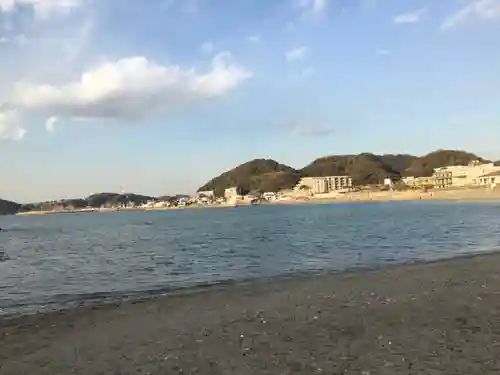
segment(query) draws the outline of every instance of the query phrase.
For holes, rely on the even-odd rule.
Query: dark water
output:
[[[472,252],[494,251],[500,248],[500,203],[394,202],[389,203],[286,206],[261,206],[221,209],[150,212],[66,214],[44,216],[0,217],[0,224],[6,231],[0,233],[0,298],[0,314],[66,307],[85,301],[119,298],[127,298],[227,280],[270,277],[284,274],[378,267],[389,264],[444,258]]]

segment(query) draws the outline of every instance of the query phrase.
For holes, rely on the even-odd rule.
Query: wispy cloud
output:
[[[328,8],[328,4],[329,0],[294,0],[292,4],[294,8],[300,10],[303,15],[317,17],[325,14]]]
[[[421,19],[423,15],[427,12],[427,8],[422,8],[417,10],[401,14],[395,17],[393,21],[397,24],[407,24],[418,23]]]
[[[386,49],[379,49],[378,51],[377,49],[377,54],[381,56],[386,56],[390,54],[390,51]]]
[[[24,126],[29,123],[39,123],[41,119],[32,119],[26,110],[9,102],[15,82],[21,83],[28,79],[34,80],[41,79],[63,79],[67,74],[71,74],[78,64],[84,62],[81,55],[91,34],[92,24],[87,18],[88,14],[84,12],[71,12],[77,8],[84,8],[90,0],[0,0],[0,16],[5,34],[0,37],[0,43],[11,43],[10,48],[0,61],[0,70],[10,73],[4,76],[0,90],[1,101],[0,106],[0,139],[19,140],[23,139],[27,131]],[[18,22],[22,18],[25,22]]]
[[[450,15],[444,20],[440,27],[441,30],[446,30],[457,26],[468,21],[469,19],[473,18],[487,20],[500,19],[500,0],[470,0],[467,4]]]
[[[304,59],[307,55],[309,51],[308,47],[306,46],[302,46],[291,49],[285,53],[285,57],[287,61],[291,62],[300,60]]]
[[[57,13],[66,13],[76,8],[81,7],[85,0],[0,0],[0,12],[5,13],[12,13],[24,7],[28,8],[28,7],[32,8],[37,17],[45,19]]]
[[[188,61],[185,65],[168,64],[142,54],[134,54],[133,50],[109,51],[97,38],[101,25],[88,5],[94,0],[0,0],[0,16],[13,21],[13,27],[3,35],[12,45],[6,58],[0,59],[0,70],[8,73],[0,86],[0,140],[21,140],[33,124],[37,124],[48,132],[53,132],[59,123],[64,121],[125,120],[138,122],[157,115],[168,117],[170,113],[182,108],[193,108],[205,101],[228,95],[252,76],[251,71],[235,61],[229,52],[220,53],[210,60],[206,69],[194,69]],[[23,12],[22,17],[34,21],[38,13],[70,10],[76,7],[82,7],[81,11],[61,14],[48,22],[17,22],[15,12]],[[207,40],[200,48],[208,53],[217,49],[213,42]],[[0,34],[0,43],[4,40]],[[193,0],[188,4],[198,3]]]

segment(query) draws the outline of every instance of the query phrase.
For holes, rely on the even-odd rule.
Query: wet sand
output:
[[[14,318],[0,321],[0,374],[30,375],[43,374],[232,374],[341,374],[376,375],[455,374],[500,374],[500,253],[425,264],[392,267],[387,269],[335,275],[310,276],[233,285],[191,294],[156,298],[140,302],[96,307]]]

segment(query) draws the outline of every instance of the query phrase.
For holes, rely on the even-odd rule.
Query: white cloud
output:
[[[302,11],[304,15],[311,15],[316,17],[324,14],[328,8],[328,4],[329,0],[294,0],[293,7]]]
[[[23,138],[27,131],[20,126],[21,119],[17,110],[12,109],[10,110],[0,111],[0,141],[5,140],[10,140],[19,141]]]
[[[58,129],[58,124],[68,120],[91,121],[101,119],[139,121],[156,115],[168,116],[171,112],[185,108],[190,109],[203,102],[228,94],[253,75],[249,70],[235,62],[227,52],[220,53],[209,62],[206,69],[164,64],[144,56],[126,55],[122,58],[103,59],[103,56],[116,56],[114,51],[100,41],[97,34],[100,29],[99,18],[94,18],[93,13],[87,8],[88,0],[0,0],[0,18],[11,20],[13,27],[5,35],[5,41],[0,33],[0,43],[11,42],[12,46],[0,61],[0,70],[8,73],[0,86],[0,139],[21,140],[26,133],[23,126],[29,131],[31,125],[43,127],[48,133]],[[59,11],[69,10],[79,6],[85,7],[80,11],[46,22],[31,22],[38,15],[51,15]],[[216,47],[211,43],[204,48],[212,51]],[[19,11],[19,15],[3,14]],[[21,17],[29,22],[17,22]]]
[[[6,13],[10,13],[15,11],[22,7],[32,7],[36,15],[42,18],[45,18],[56,13],[67,12],[73,9],[81,6],[84,0],[0,0],[0,12]]]
[[[3,36],[1,37],[0,38],[0,44],[8,43],[9,41],[9,39],[7,37]]]
[[[422,16],[427,12],[427,8],[422,8],[417,10],[399,15],[394,18],[394,23],[399,24],[405,24],[418,23],[421,19]]]
[[[58,118],[53,116],[46,120],[45,127],[47,132],[52,133],[55,131],[55,125],[58,120]]]
[[[390,54],[390,51],[385,49],[379,49],[378,51],[377,49],[377,54],[381,56],[386,56]]]
[[[214,52],[215,48],[215,44],[209,41],[205,41],[201,46],[201,48],[202,52],[206,53],[210,53]]]
[[[308,47],[306,46],[301,46],[292,49],[286,52],[285,57],[287,61],[291,62],[300,60],[304,59],[309,51]]]
[[[469,0],[467,5],[464,6],[446,18],[441,25],[441,30],[449,29],[457,26],[467,21],[471,18],[483,19],[484,20],[500,19],[500,0]]]
[[[176,109],[180,107],[226,94],[251,77],[251,73],[243,67],[232,63],[230,54],[225,52],[213,57],[211,71],[200,75],[193,69],[183,69],[178,66],[166,66],[158,64],[141,56],[125,58],[112,62],[108,62],[82,73],[79,80],[59,85],[18,82],[8,97],[7,107],[30,113],[39,113],[48,116],[85,119],[99,118],[104,119],[141,119],[157,113]]]

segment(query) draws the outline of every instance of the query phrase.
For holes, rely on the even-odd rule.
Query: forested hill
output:
[[[381,183],[385,177],[396,177],[411,176],[420,177],[432,175],[434,168],[453,165],[466,165],[475,160],[482,162],[487,162],[487,160],[468,152],[459,150],[439,150],[420,157],[406,154],[390,154],[378,155],[370,153],[365,153],[349,155],[337,155],[322,157],[315,160],[301,169],[296,169],[271,159],[255,159],[237,166],[212,179],[199,188],[197,191],[214,190],[216,195],[222,196],[226,187],[237,186],[243,193],[251,191],[276,191],[293,188],[302,177],[307,177],[343,175],[348,175],[352,177],[355,184],[360,185]]]
[[[15,214],[19,212],[21,205],[17,203],[1,199],[0,200],[0,215],[6,215]]]

